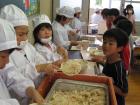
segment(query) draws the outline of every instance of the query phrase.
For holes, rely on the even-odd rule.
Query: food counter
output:
[[[50,100],[54,100],[61,101],[62,103],[61,99],[64,101],[63,105],[67,105],[68,101],[66,101],[67,97],[72,97],[75,101],[77,98],[77,100],[81,99],[80,102],[82,100],[83,102],[90,101],[90,104],[88,103],[84,104],[85,105],[94,105],[92,100],[97,101],[97,99],[103,104],[97,104],[96,102],[96,105],[117,105],[117,103],[114,90],[113,85],[111,78],[104,76],[95,76],[97,75],[99,70],[95,70],[98,69],[96,63],[94,62],[85,61],[85,60],[89,60],[90,55],[89,57],[91,51],[88,51],[88,49],[84,50],[78,49],[80,47],[74,47],[69,50],[69,59],[75,59],[78,63],[80,60],[81,68],[80,65],[77,63],[71,63],[71,64],[73,68],[74,69],[78,71],[76,72],[66,72],[71,70],[69,66],[71,65],[67,64],[61,67],[61,68],[63,72],[58,72],[56,73],[52,76],[46,76],[38,88],[39,93],[45,98],[46,98],[47,105],[60,105],[58,104],[49,104],[50,102]],[[90,42],[88,48],[93,47],[97,47],[98,43],[94,43],[97,42],[102,42],[102,36],[94,36],[84,35],[86,36],[82,36],[83,40],[90,40]],[[97,95],[95,99],[93,95],[93,94],[97,93],[101,93],[99,96],[102,94],[104,94],[101,89],[105,90],[105,96],[106,98],[101,97],[101,100],[98,99],[98,97]],[[79,84],[83,86],[85,89],[79,91]],[[86,101],[83,101],[84,100],[83,97],[77,97],[77,93],[78,95],[79,96],[86,96]],[[105,104],[100,101],[105,98],[107,103]],[[94,88],[89,88],[93,86],[97,86],[95,90],[94,92]],[[87,41],[83,41],[84,45],[88,42]],[[64,73],[63,68],[65,69],[67,69]],[[83,105],[83,104],[76,104],[77,105]],[[78,74],[74,74],[73,76],[73,73],[77,73]],[[87,96],[90,95],[91,97],[91,98]],[[88,65],[84,66],[82,66],[86,64]],[[66,74],[69,73],[70,73],[70,75]],[[93,50],[95,49],[91,49],[89,50]],[[58,96],[59,97],[61,98],[58,99]],[[76,68],[75,65],[76,65],[77,65]],[[78,66],[79,66],[78,69],[77,66]],[[84,86],[86,86],[86,88],[85,88]],[[72,105],[76,105],[74,104],[72,104]],[[82,52],[85,51],[87,52]],[[69,91],[64,91],[67,90]],[[84,91],[85,93],[82,92]],[[52,97],[54,98],[49,98]],[[105,88],[104,86],[105,84]],[[107,100],[108,98],[108,102]]]

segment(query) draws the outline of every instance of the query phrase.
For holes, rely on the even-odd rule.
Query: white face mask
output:
[[[132,10],[128,10],[128,13],[131,14],[132,14]]]
[[[47,44],[52,41],[52,37],[48,37],[50,38],[41,38],[40,40],[43,44]]]
[[[18,44],[18,47],[22,49],[27,45],[28,41],[27,39],[26,41],[21,41],[19,46]]]

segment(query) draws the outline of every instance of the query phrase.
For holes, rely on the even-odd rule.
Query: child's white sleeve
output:
[[[14,69],[17,69],[12,65],[11,65],[4,70],[2,76],[3,74],[3,78],[6,85],[9,91],[12,90],[18,95],[22,97],[27,97],[26,94],[26,89],[29,87],[35,87],[33,81],[31,81],[31,80],[24,77],[21,73],[17,72],[18,71]]]
[[[47,62],[45,58],[36,50],[34,46],[30,45],[29,46],[29,47],[33,55],[31,56],[34,56],[34,61],[33,61],[36,65],[41,64],[45,64]]]
[[[0,99],[0,105],[20,105],[16,99]]]

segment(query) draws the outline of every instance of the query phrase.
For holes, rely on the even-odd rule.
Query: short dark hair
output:
[[[108,15],[111,16],[113,16],[118,17],[120,14],[119,10],[115,8],[111,8],[109,11]]]
[[[113,22],[114,26],[115,24],[115,27],[118,22],[119,21],[123,19],[126,19],[127,21],[127,18],[123,16],[122,17],[121,15],[117,17]]]
[[[132,31],[133,27],[132,23],[127,19],[123,19],[119,21],[118,22],[116,26],[117,27],[121,29],[127,33],[128,37],[129,37]]]
[[[129,3],[123,11],[124,15],[126,16],[128,14],[128,10],[131,9],[132,10],[132,14],[134,14],[133,6],[130,4]]]
[[[108,8],[104,8],[101,12],[102,17],[104,18],[108,16],[109,10]]]
[[[75,18],[77,15],[77,13],[75,13],[74,16]]]
[[[42,23],[36,27],[33,31],[34,40],[34,44],[37,43],[42,44],[40,45],[44,45],[40,40],[38,36],[39,34],[39,30],[43,27],[45,27],[51,29],[53,33],[52,25],[48,23]],[[53,35],[52,36],[53,38]]]
[[[130,4],[129,3],[126,7],[126,9],[133,9],[133,6]]]
[[[60,20],[66,21],[67,17],[62,15],[58,15],[57,13],[55,20],[58,22],[62,21]]]
[[[128,42],[128,37],[126,33],[127,32],[125,32],[122,30],[118,28],[115,28],[108,30],[104,33],[103,37],[103,41],[106,37],[110,38],[114,38],[115,39],[117,43],[117,47],[121,47],[126,45]]]

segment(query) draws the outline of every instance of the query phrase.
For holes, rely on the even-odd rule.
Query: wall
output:
[[[40,0],[40,13],[42,14],[43,13],[47,14],[51,19],[52,17],[52,0]]]
[[[40,14],[44,14],[48,15],[51,20],[52,18],[52,0],[40,0]],[[31,42],[33,45],[34,40],[32,32],[33,32],[32,21],[32,20],[35,15],[33,16],[28,17],[29,21],[29,32],[28,36],[29,42]]]
[[[60,8],[60,0],[53,0],[53,12],[52,16],[53,14],[52,20],[55,20],[56,14],[56,8]]]
[[[136,24],[136,30],[137,34],[136,35],[140,36],[140,21],[137,21]]]

